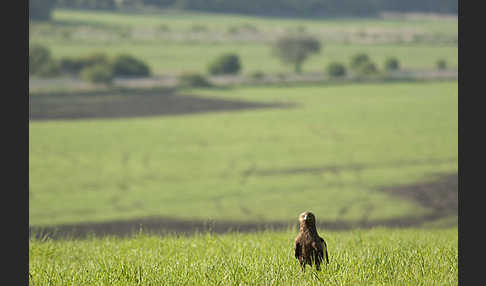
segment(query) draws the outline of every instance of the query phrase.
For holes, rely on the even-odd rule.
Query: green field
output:
[[[308,268],[304,274],[300,271],[297,260],[293,256],[293,240],[298,232],[294,230],[246,234],[235,233],[222,235],[201,234],[189,237],[168,236],[164,237],[141,235],[131,238],[106,237],[101,239],[50,241],[31,240],[29,244],[29,285],[458,285],[458,262],[457,228],[437,230],[411,229],[402,230],[377,228],[370,230],[357,230],[342,232],[318,231],[324,237],[329,247],[330,263],[319,272]]]
[[[94,86],[84,91],[74,89],[75,79],[62,78],[51,82],[51,91],[30,90],[29,99],[29,285],[458,285],[458,214],[458,85],[457,81],[375,82],[349,82],[331,81],[310,84],[248,85],[194,89],[159,87]],[[445,59],[449,70],[458,69],[458,21],[452,17],[379,18],[309,19],[267,17],[161,10],[127,13],[55,9],[52,22],[29,22],[29,42],[47,45],[54,58],[77,57],[100,52],[112,56],[125,52],[145,61],[156,76],[173,75],[188,71],[205,73],[209,62],[223,53],[234,52],[240,56],[244,76],[259,70],[280,79],[280,73],[292,73],[293,67],[284,65],[271,54],[271,42],[291,31],[307,32],[322,40],[322,54],[312,56],[303,66],[304,75],[314,72],[322,73],[328,63],[338,61],[348,65],[353,55],[364,52],[382,69],[386,58],[397,57],[403,70],[422,70],[430,75],[438,59]],[[319,232],[329,247],[330,263],[319,272],[309,269],[302,274],[292,248],[297,232],[296,226],[299,213],[309,210],[315,213]]]
[[[329,61],[340,61],[348,65],[351,56],[359,52],[365,52],[381,67],[387,57],[398,57],[403,69],[434,69],[437,59],[442,58],[447,61],[450,68],[457,68],[457,20],[446,19],[440,20],[331,19],[317,19],[313,20],[270,18],[204,13],[170,12],[159,14],[128,14],[109,12],[84,12],[64,10],[55,10],[52,23],[31,23],[29,33],[30,43],[41,43],[47,45],[55,58],[83,56],[95,52],[102,52],[112,55],[120,53],[129,53],[146,61],[150,66],[156,75],[175,74],[186,71],[206,72],[207,65],[214,58],[226,52],[236,52],[241,58],[244,74],[256,71],[275,73],[292,71],[292,67],[286,66],[271,54],[270,44],[274,39],[290,30],[302,29],[318,37],[323,42],[323,49],[321,54],[311,57],[304,67],[304,72],[322,72]],[[162,25],[167,30],[161,30]]]
[[[42,121],[29,121],[29,222],[31,226],[130,219],[151,216],[158,216],[182,219],[207,219],[236,221],[277,221],[294,222],[301,211],[311,209],[321,221],[343,220],[356,222],[365,216],[370,220],[424,216],[434,211],[426,206],[382,190],[396,186],[436,180],[438,174],[457,174],[457,82],[426,83],[361,84],[325,86],[252,87],[228,89],[187,90],[171,96],[182,97],[192,94],[214,99],[228,99],[245,101],[294,103],[295,107],[254,109],[170,116],[156,116],[139,118]],[[98,97],[86,96],[92,101]]]

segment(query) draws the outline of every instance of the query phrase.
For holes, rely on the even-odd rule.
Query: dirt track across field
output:
[[[41,237],[48,237],[52,239],[65,238],[82,239],[91,235],[100,237],[109,235],[116,236],[130,236],[141,231],[145,233],[160,234],[176,233],[182,235],[188,235],[198,232],[210,231],[214,233],[224,233],[233,231],[246,232],[253,232],[271,229],[276,230],[297,228],[296,222],[281,222],[275,221],[255,222],[214,221],[192,220],[185,220],[163,217],[147,218],[97,223],[87,223],[68,225],[61,225],[53,227],[29,227],[30,236]],[[356,228],[369,228],[378,226],[395,227],[409,227],[420,226],[425,223],[452,216],[457,214],[458,206],[458,177],[457,173],[437,176],[437,180],[402,186],[382,188],[382,191],[408,199],[412,200],[431,210],[430,214],[420,217],[405,217],[382,220],[362,220],[354,222],[336,220],[332,221],[321,221],[318,226],[330,230],[344,230]]]

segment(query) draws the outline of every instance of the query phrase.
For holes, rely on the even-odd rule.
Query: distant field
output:
[[[318,232],[324,237],[329,247],[330,264],[323,266],[319,273],[307,267],[305,274],[301,272],[292,251],[293,241],[297,233],[294,229],[281,232],[269,232],[254,234],[240,234],[236,233],[221,235],[202,234],[190,237],[163,237],[143,235],[124,239],[111,237],[81,241],[48,241],[30,240],[29,245],[29,285],[300,285],[458,285],[458,261],[457,228],[439,230],[409,229],[404,230],[388,229],[357,230],[345,232],[330,232],[322,229]]]
[[[457,68],[457,20],[446,19],[440,20],[429,20],[342,19],[336,20],[322,19],[312,20],[271,18],[203,13],[188,13],[176,12],[160,14],[130,14],[99,12],[84,12],[64,10],[55,10],[53,24],[30,23],[30,41],[48,45],[56,58],[67,56],[78,56],[96,52],[104,52],[111,55],[122,53],[129,53],[146,60],[156,74],[172,74],[188,71],[206,72],[206,67],[210,60],[225,52],[235,52],[240,55],[243,65],[243,73],[250,73],[256,70],[271,73],[291,71],[291,67],[283,66],[270,52],[270,42],[290,30],[304,30],[320,38],[325,46],[321,54],[313,57],[304,65],[304,71],[322,71],[329,61],[340,61],[347,64],[351,56],[359,52],[367,52],[381,67],[387,57],[394,56],[400,60],[404,69],[426,69],[435,68],[436,61],[440,58],[446,59],[450,68]]]
[[[416,218],[437,213],[455,216],[457,211],[457,179],[450,185],[447,180],[438,188],[430,188],[430,183],[440,179],[442,175],[457,176],[457,82],[438,83],[360,84],[346,86],[266,87],[192,90],[172,95],[154,94],[130,101],[130,108],[143,104],[157,106],[146,101],[151,97],[171,96],[172,100],[183,99],[190,100],[189,94],[213,100],[226,100],[259,103],[284,103],[290,106],[253,109],[220,110],[216,113],[192,113],[195,107],[186,104],[187,113],[171,116],[162,114],[144,118],[31,121],[29,125],[29,225],[53,225],[65,223],[96,222],[158,216],[180,219],[243,221],[272,221],[295,222],[297,214],[306,209],[312,209],[321,221],[335,221],[384,220],[398,218]],[[69,112],[68,103],[65,109],[49,109],[48,101],[61,102],[69,97],[31,98],[31,110],[44,106],[44,112]],[[98,106],[110,107],[102,96],[88,96],[76,98],[76,105],[99,101]],[[418,183],[423,185],[410,188],[422,192],[405,198],[400,188]],[[432,203],[420,201],[426,192],[433,189]],[[113,95],[111,102],[124,99],[129,95]],[[435,205],[434,198],[452,198],[445,206],[440,199]]]

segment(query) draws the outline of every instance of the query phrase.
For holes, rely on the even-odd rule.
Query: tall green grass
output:
[[[458,264],[457,229],[379,229],[357,230],[345,232],[329,232],[319,230],[329,246],[330,264],[324,266],[319,273],[307,267],[306,272],[301,272],[297,261],[293,256],[293,240],[298,232],[291,230],[280,232],[268,232],[249,234],[234,233],[223,235],[199,234],[191,237],[175,236],[162,237],[141,234],[132,238],[122,238],[110,237],[80,241],[47,241],[31,240],[29,244],[29,285],[458,285]]]

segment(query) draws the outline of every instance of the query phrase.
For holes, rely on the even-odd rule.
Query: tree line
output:
[[[226,13],[234,13],[267,16],[323,17],[357,16],[375,16],[384,11],[397,12],[413,12],[446,13],[458,14],[458,0],[452,0],[328,0],[214,0],[29,0],[30,19],[49,19],[51,10],[55,7],[82,9],[96,9],[115,10],[127,8],[134,8],[144,6],[153,6],[161,8],[175,8],[185,10],[191,10]]]

